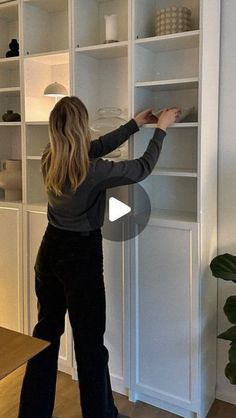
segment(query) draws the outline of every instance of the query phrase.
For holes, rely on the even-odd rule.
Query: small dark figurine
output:
[[[6,57],[12,57],[19,56],[19,44],[17,40],[18,39],[12,39],[9,45],[10,50],[6,53]]]
[[[21,117],[20,114],[16,113],[13,113],[13,110],[7,110],[7,112],[2,115],[2,120],[6,122],[12,122],[21,121]]]

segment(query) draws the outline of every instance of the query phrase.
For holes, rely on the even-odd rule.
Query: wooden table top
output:
[[[10,330],[6,328],[0,327],[0,380],[15,370],[37,354],[43,350],[51,344],[44,340],[29,336],[25,335],[21,333]]]

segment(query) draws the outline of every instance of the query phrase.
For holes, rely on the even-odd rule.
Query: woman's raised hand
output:
[[[152,114],[153,109],[150,108],[136,114],[134,118],[139,128],[145,124],[152,123],[157,123],[158,119],[157,117]]]
[[[143,126],[145,124],[153,124],[157,123],[157,127],[161,128],[161,129],[165,130],[171,125],[176,122],[177,122],[181,112],[179,108],[165,108],[159,113],[158,117],[154,116],[152,107],[145,110],[136,114],[134,118],[139,128]]]
[[[176,122],[178,122],[179,117],[181,113],[181,110],[178,108],[171,108],[167,109],[163,109],[158,119],[157,126],[158,127],[164,130],[165,130],[171,125]]]

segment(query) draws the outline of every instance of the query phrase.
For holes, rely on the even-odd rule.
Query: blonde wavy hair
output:
[[[75,191],[84,180],[89,170],[89,153],[91,137],[89,127],[89,121],[88,112],[84,104],[78,97],[72,96],[66,96],[57,102],[50,114],[49,121],[49,143],[42,156],[41,165],[45,186],[47,191],[51,191],[60,196],[63,194],[63,187],[66,181],[69,182],[72,191]]]

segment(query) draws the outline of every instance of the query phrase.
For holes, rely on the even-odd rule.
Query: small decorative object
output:
[[[5,193],[5,200],[8,201],[18,201],[22,199],[22,164],[21,160],[13,159],[7,159],[5,162],[3,171],[0,172],[0,188],[4,189]]]
[[[10,50],[6,53],[6,57],[12,57],[19,56],[19,44],[17,40],[18,39],[12,39],[9,45]]]
[[[7,112],[2,115],[2,120],[6,122],[12,122],[21,121],[21,117],[20,114],[12,112],[14,111],[12,110],[7,110]]]
[[[121,118],[122,110],[116,107],[104,107],[97,110],[98,118],[94,120],[90,128],[92,132],[93,139],[97,138],[104,135],[109,132],[116,129],[127,122],[125,119]],[[107,155],[107,157],[121,157],[121,152],[120,148],[124,146],[122,144],[121,146]]]
[[[191,18],[191,10],[185,7],[178,7],[172,6],[174,7],[163,8],[157,11],[156,22],[156,35],[158,36],[187,31],[192,29]]]
[[[104,16],[105,22],[105,39],[106,37],[105,43],[119,42],[118,41],[117,37],[118,38],[117,19],[117,15],[115,14],[111,14],[113,15],[106,15]]]
[[[185,119],[189,116],[190,118],[188,119],[193,119],[190,116],[194,114],[195,116],[195,107],[190,107],[192,108],[180,108],[181,112],[180,116],[178,118],[178,122],[182,122],[187,120]],[[154,116],[159,117],[162,111],[162,109],[157,109],[152,112]],[[178,107],[177,105],[176,107]],[[194,118],[195,120],[195,117]]]
[[[194,107],[190,108],[180,108],[181,112],[180,116],[178,118],[178,122],[184,121],[187,116],[191,114],[194,110]]]
[[[182,122],[186,120],[187,116],[194,113],[195,109],[194,107],[188,108],[182,108],[184,107],[180,108],[181,112],[180,116],[178,118],[178,122]]]

